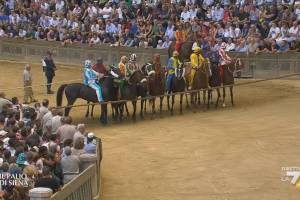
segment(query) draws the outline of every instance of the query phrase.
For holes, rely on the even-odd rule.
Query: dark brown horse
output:
[[[233,95],[233,89],[234,79],[235,73],[239,72],[243,67],[243,63],[241,62],[240,58],[234,58],[231,63],[224,66],[224,75],[222,79],[222,85],[225,86],[229,86],[230,91],[231,101],[232,106],[234,106]],[[226,95],[226,91],[224,86],[223,89],[223,107],[226,107],[225,99]]]
[[[201,67],[197,68],[195,74],[191,89],[194,90],[204,89],[203,92],[203,103],[205,106],[206,100],[206,92],[209,86],[209,65],[208,63],[204,63]],[[196,106],[196,102],[199,106],[200,104],[200,92],[194,92],[192,93],[191,94],[191,104],[195,106]],[[209,99],[207,102],[207,109],[209,106]]]
[[[153,104],[152,105],[152,115],[151,117],[152,119],[155,113],[155,100],[156,100],[155,96],[160,96],[159,99],[160,97],[160,116],[162,113],[162,109],[164,96],[162,96],[160,95],[164,95],[165,91],[165,76],[164,69],[156,65],[160,65],[159,61],[158,63],[154,64],[152,63],[148,63],[142,67],[142,70],[147,77],[148,75],[148,87],[149,95],[153,97],[149,99],[149,103]]]
[[[172,81],[171,94],[173,93],[180,92],[184,92],[186,89],[185,73],[185,69],[183,65],[184,64],[180,64],[175,70],[175,75]],[[173,110],[175,98],[175,95],[171,95],[172,97],[171,108],[170,105],[169,100],[170,96],[167,96],[167,100],[168,110],[170,110],[172,116],[174,114],[174,110]],[[180,94],[180,114],[184,113],[183,112],[182,109],[183,95],[185,94]],[[188,100],[187,101],[188,103]]]
[[[190,60],[190,56],[192,53],[192,47],[195,40],[195,36],[193,35],[191,35],[186,41],[182,43],[179,53],[179,58],[181,62],[188,62]],[[176,43],[175,41],[171,43],[168,49],[168,54],[169,58],[171,57],[175,49],[175,45]]]
[[[132,102],[133,108],[132,119],[136,121],[136,107],[137,99],[139,96],[144,97],[147,95],[147,81],[144,75],[141,70],[135,70],[132,74],[127,81],[124,82],[123,86],[121,86],[121,100],[131,100]],[[121,103],[119,104],[120,116],[120,120],[122,120],[123,116],[124,108],[126,103]],[[142,100],[141,109],[141,111],[140,115],[143,116],[143,104],[144,100]]]

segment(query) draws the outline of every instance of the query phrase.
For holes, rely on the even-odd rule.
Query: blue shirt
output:
[[[91,83],[96,81],[97,79],[97,75],[93,70],[88,68],[84,68],[84,75],[83,84],[85,85],[89,85]]]
[[[84,148],[87,153],[91,154],[95,154],[96,152],[96,145],[91,142],[92,143],[87,143]]]

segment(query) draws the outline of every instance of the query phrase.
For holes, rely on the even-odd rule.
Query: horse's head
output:
[[[179,80],[183,79],[185,75],[185,68],[183,64],[184,63],[180,63],[179,65],[175,70],[175,77]]]
[[[112,78],[117,79],[119,79],[121,77],[121,73],[119,68],[113,65],[110,65],[109,68],[109,74]]]
[[[154,64],[152,63],[147,63],[142,67],[142,71],[144,74],[145,75],[150,78],[154,77],[155,75],[155,71]]]
[[[129,78],[128,80],[129,84],[133,84],[135,85],[144,87],[146,90],[148,86],[147,85],[147,81],[146,77],[142,71],[138,69],[139,70],[135,70]]]

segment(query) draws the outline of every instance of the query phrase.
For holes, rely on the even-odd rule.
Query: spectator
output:
[[[94,154],[96,153],[96,149],[95,140],[94,133],[90,132],[89,134],[88,132],[87,139],[87,143],[86,143],[84,148],[86,153],[90,154]]]
[[[60,185],[58,180],[53,177],[53,175],[51,175],[51,171],[49,167],[45,166],[44,166],[42,170],[42,177],[38,179],[36,183],[35,182],[35,187],[44,187],[52,189],[52,190],[54,193],[60,190]]]
[[[26,64],[24,70],[23,74],[24,88],[24,104],[28,104],[32,102],[37,102],[34,97],[32,87],[32,81],[31,68],[29,64]]]
[[[71,148],[67,146],[64,150],[65,155],[62,159],[61,161],[63,173],[64,175],[64,181],[63,179],[64,184],[68,183],[69,182],[79,174],[79,169],[80,161],[78,157],[79,156],[72,155],[72,152]]]
[[[76,142],[78,138],[83,138],[84,140],[86,133],[86,129],[85,124],[78,124],[77,126],[77,130],[74,135],[73,140],[75,142]]]
[[[57,130],[57,134],[61,144],[63,144],[66,139],[73,139],[74,135],[76,131],[76,127],[73,125],[72,124],[72,118],[69,116],[65,117],[63,117],[61,121],[62,122],[62,126],[60,126]]]

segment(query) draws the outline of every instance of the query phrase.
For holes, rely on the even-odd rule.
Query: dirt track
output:
[[[217,200],[266,200],[299,199],[300,190],[287,182],[281,182],[281,167],[292,166],[300,166],[300,147],[299,143],[300,121],[300,81],[290,81],[276,80],[234,88],[236,107],[193,113],[187,110],[183,116],[178,116],[178,108],[175,116],[171,118],[166,111],[161,120],[158,116],[155,120],[150,120],[148,115],[146,120],[134,123],[129,120],[121,124],[111,124],[106,127],[101,127],[97,120],[83,119],[85,108],[77,108],[70,112],[75,121],[85,121],[90,129],[103,139],[104,157],[102,169],[103,189],[103,200],[131,199],[144,200],[166,199]],[[1,62],[0,89],[21,86],[23,64]],[[55,81],[81,78],[80,70],[60,69]],[[40,67],[36,64],[33,68],[34,84],[42,84],[43,80]],[[35,92],[39,100],[45,97],[44,89],[36,87]],[[22,95],[22,90],[6,91],[8,96]],[[46,96],[54,102],[54,96]],[[99,113],[98,107],[94,113]]]

